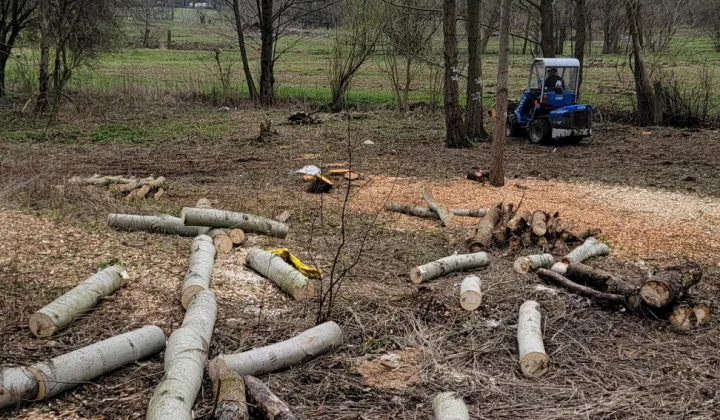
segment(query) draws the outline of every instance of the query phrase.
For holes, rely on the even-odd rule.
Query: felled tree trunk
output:
[[[2,367],[0,370],[0,409],[25,401],[34,399],[37,394],[37,382],[33,373],[27,367]]]
[[[278,255],[263,250],[258,248],[253,248],[248,253],[246,257],[246,265],[272,281],[285,292],[297,300],[303,300],[313,298],[316,294],[315,282],[309,279],[299,271],[286,262]]]
[[[472,252],[477,252],[487,250],[491,246],[493,238],[493,234],[495,227],[501,220],[503,211],[502,203],[498,203],[490,208],[485,216],[479,222],[472,237],[467,242],[468,246]]]
[[[533,234],[539,237],[543,237],[547,232],[547,216],[544,212],[540,211],[535,211],[532,216],[531,221],[531,226]]]
[[[214,229],[210,231],[206,234],[213,239],[213,243],[218,253],[224,253],[231,252],[233,248],[234,244],[230,236],[226,230],[222,229]]]
[[[295,420],[296,418],[288,406],[279,398],[260,380],[250,375],[243,376],[245,383],[250,403],[263,418],[269,420]]]
[[[241,375],[248,375],[257,376],[285,369],[304,362],[334,349],[342,344],[343,336],[340,327],[334,322],[330,321],[311,328],[292,338],[278,343],[236,354],[220,355],[213,359],[208,367],[209,371],[220,372],[226,369],[234,371]]]
[[[683,266],[679,266],[658,272],[651,278],[643,283],[640,289],[640,295],[643,301],[648,305],[652,307],[659,308],[673,304],[681,298],[687,290],[697,284],[702,278],[702,270],[700,266],[694,263],[690,263]]]
[[[638,291],[638,287],[606,271],[580,263],[573,262],[568,265],[564,276],[576,283],[586,285],[600,291],[619,294],[626,296],[636,295]]]
[[[469,420],[470,418],[468,409],[463,400],[456,392],[444,392],[436,395],[433,401],[433,409],[436,420]]]
[[[202,346],[205,351],[209,351],[209,346],[217,315],[218,305],[215,294],[209,290],[205,290],[196,294],[192,299],[186,312],[181,328],[185,328],[192,329],[202,337]]]
[[[462,280],[460,291],[460,304],[463,309],[470,311],[476,310],[480,305],[482,301],[481,284],[480,278],[476,276],[467,276]]]
[[[182,209],[181,216],[183,223],[187,225],[206,226],[214,228],[238,228],[247,233],[254,233],[281,238],[285,238],[288,232],[288,226],[277,221],[249,214],[212,209],[186,208]]]
[[[517,338],[518,342],[520,367],[522,372],[526,377],[533,378],[538,378],[546,374],[549,368],[549,359],[545,351],[542,337],[541,316],[538,303],[534,301],[526,301],[520,308],[518,322]]]
[[[196,397],[201,387],[204,369],[207,358],[207,353],[203,348],[203,338],[192,328],[179,328],[172,333],[167,344],[164,360],[164,376],[157,386],[149,403],[146,415],[146,420],[193,420],[192,410]]]
[[[387,203],[384,207],[386,211],[401,213],[414,216],[435,219],[440,220],[438,214],[428,207],[404,205],[405,204]],[[487,209],[449,209],[450,213],[456,216],[471,217],[483,217],[487,214]]]
[[[480,268],[489,265],[489,260],[488,255],[483,252],[468,254],[459,254],[453,255],[419,266],[413,268],[410,272],[410,277],[413,283],[418,284],[432,280],[443,276],[452,272],[471,269]]]
[[[228,370],[221,372],[215,372],[211,377],[214,397],[217,402],[214,417],[217,420],[248,420],[249,418],[246,400],[246,395],[245,385],[242,377],[236,373]]]
[[[198,293],[209,288],[216,254],[216,250],[210,237],[206,235],[200,235],[193,240],[191,245],[188,269],[183,280],[181,301],[184,308],[187,309],[193,297]]]
[[[572,262],[582,262],[588,259],[599,256],[605,256],[609,254],[610,250],[607,245],[598,241],[593,237],[591,237],[586,239],[584,243],[569,253],[562,259],[563,263],[568,264]]]
[[[187,226],[183,224],[182,219],[168,215],[154,216],[131,215],[125,214],[109,214],[108,219],[108,225],[112,228],[119,230],[130,231],[143,231],[153,233],[159,233],[170,234],[193,237],[204,234],[210,231],[210,227],[196,226]]]
[[[34,335],[38,337],[47,337],[59,330],[69,325],[78,317],[98,304],[101,298],[112,294],[127,283],[129,276],[121,265],[108,267],[85,280],[71,290],[36,312],[29,318],[29,326]]]
[[[602,292],[574,282],[553,270],[539,269],[537,272],[538,277],[546,281],[554,283],[583,296],[594,298],[598,300],[623,304],[627,304],[627,297],[622,295]]]
[[[165,347],[165,335],[159,327],[151,326],[145,327],[101,341],[47,361],[38,363],[26,369],[33,374],[37,392],[34,396],[34,400],[42,400],[53,396],[115,370],[127,364],[149,357],[158,353]],[[27,383],[26,378],[21,381]]]
[[[435,202],[430,194],[426,192],[422,187],[420,191],[424,200],[428,205],[428,207],[436,213],[439,217],[443,226],[448,227],[452,219],[452,215],[447,208]]]
[[[531,255],[517,258],[514,263],[513,266],[516,272],[523,274],[529,272],[535,271],[541,268],[549,268],[553,266],[555,262],[554,257],[550,254],[538,254],[536,255]]]

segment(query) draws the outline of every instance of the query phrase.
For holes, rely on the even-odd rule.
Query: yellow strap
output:
[[[320,278],[321,272],[317,269],[313,267],[306,265],[302,261],[292,254],[285,248],[276,249],[268,251],[279,256],[288,263],[295,267],[299,271],[304,275],[310,278]]]

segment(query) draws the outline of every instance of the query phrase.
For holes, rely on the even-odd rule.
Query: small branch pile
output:
[[[288,121],[292,124],[300,125],[313,124],[319,124],[323,121],[313,115],[314,113],[296,112],[288,117]]]
[[[73,177],[67,182],[73,185],[91,185],[107,187],[108,190],[112,192],[125,195],[125,199],[129,201],[143,199],[153,193],[153,198],[157,200],[163,195],[165,191],[163,187],[167,180],[162,176],[155,178],[152,176],[146,178],[138,179],[134,177],[112,176],[102,176],[95,174],[89,178]]]

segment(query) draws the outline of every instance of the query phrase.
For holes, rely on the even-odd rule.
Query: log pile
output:
[[[164,186],[166,182],[165,177],[161,176],[156,178],[152,175],[146,178],[138,179],[134,177],[114,176],[102,176],[95,174],[88,178],[83,178],[76,176],[72,177],[68,182],[73,185],[91,185],[105,187],[110,191],[124,196],[127,201],[144,199],[152,195],[155,200],[159,199],[165,192]]]

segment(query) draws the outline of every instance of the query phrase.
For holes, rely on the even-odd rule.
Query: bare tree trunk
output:
[[[466,94],[467,104],[465,118],[467,126],[467,135],[472,139],[487,139],[488,135],[484,127],[483,114],[483,88],[481,55],[479,51],[479,28],[481,0],[468,0],[468,18],[467,22],[468,38],[468,78]]]
[[[238,38],[240,53],[247,85],[248,87],[250,99],[254,101],[258,99],[258,94],[249,65],[241,19],[240,12],[239,0],[233,0],[233,9],[235,21],[235,26]]]
[[[3,98],[5,95],[5,90],[6,86],[5,82],[6,78],[6,70],[5,72],[7,62],[9,57],[9,52],[10,54],[9,48],[0,48],[0,98]]]
[[[493,125],[493,134],[491,155],[490,178],[490,185],[497,187],[504,186],[504,160],[505,130],[507,115],[508,93],[508,73],[510,18],[512,11],[513,0],[502,0],[499,49],[498,74],[496,92],[496,115]]]
[[[555,47],[554,24],[554,19],[553,6],[554,0],[541,0],[540,5],[541,33],[541,41],[542,51],[544,58],[551,58],[555,57]]]
[[[444,99],[446,130],[446,147],[453,148],[459,148],[470,147],[472,144],[466,134],[459,103],[459,90],[458,83],[460,75],[459,71],[457,53],[456,22],[456,0],[445,0],[444,5],[443,25],[444,41],[444,63],[445,67],[444,88]]]
[[[576,0],[575,9],[575,28],[576,32],[575,41],[574,55],[579,61],[580,65],[578,77],[578,82],[576,90],[576,101],[580,100],[582,80],[583,80],[583,71],[587,29],[586,12],[586,0]]]
[[[41,34],[40,58],[38,78],[39,84],[39,91],[37,99],[36,97],[35,112],[42,112],[46,110],[47,106],[49,87],[49,80],[50,76],[49,71],[49,46],[45,36]]]
[[[271,105],[275,102],[274,87],[274,31],[273,0],[261,0],[261,17],[260,21],[261,27],[261,62],[260,91],[259,98],[261,103],[265,105]]]
[[[637,122],[639,126],[644,126],[651,125],[654,121],[654,98],[652,86],[651,86],[645,64],[639,30],[639,4],[638,0],[626,0],[626,8],[629,27],[633,45],[634,71],[634,76],[636,89],[637,105]]]

